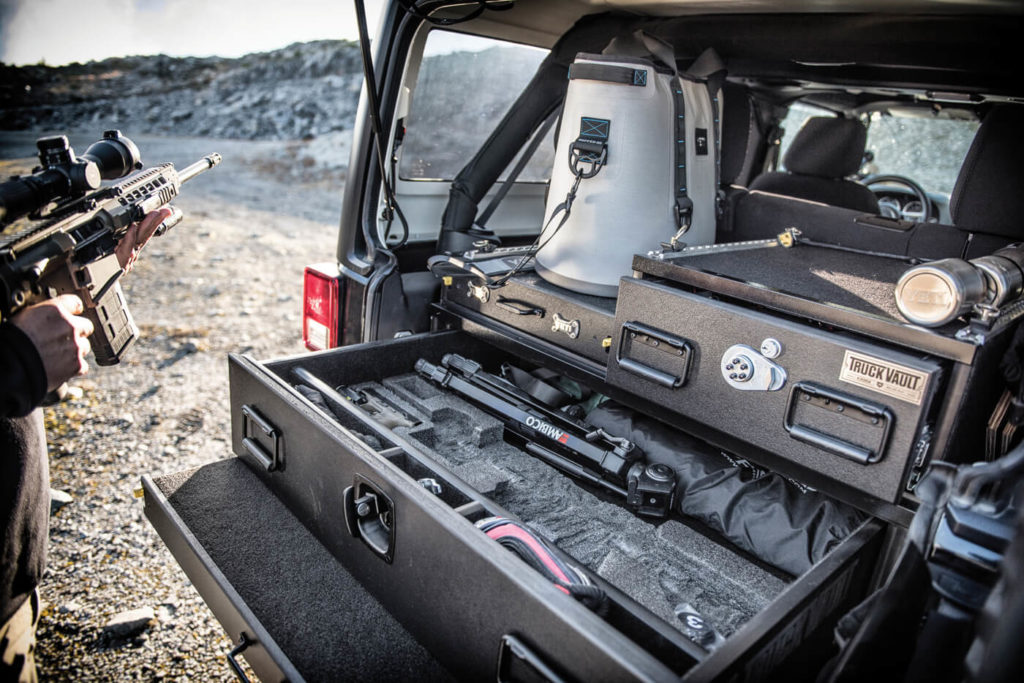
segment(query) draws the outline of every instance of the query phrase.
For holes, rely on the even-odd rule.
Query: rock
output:
[[[105,624],[101,633],[101,638],[108,641],[128,639],[139,635],[157,624],[157,619],[153,609],[149,606],[123,612],[116,615]]]
[[[69,493],[51,488],[50,491],[50,512],[52,516],[55,513],[65,506],[73,502],[73,498]]]
[[[160,605],[157,611],[157,619],[163,622],[166,622],[172,618],[177,612],[177,608],[174,604],[168,603]]]
[[[81,605],[73,600],[62,605],[58,608],[58,612],[62,614],[67,614],[77,612],[81,610]]]

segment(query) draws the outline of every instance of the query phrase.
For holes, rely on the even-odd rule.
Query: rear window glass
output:
[[[926,191],[950,195],[962,165],[979,125],[978,121],[946,119],[929,116],[913,116],[875,112],[871,116],[866,147],[875,157],[863,170],[870,175],[886,174],[908,177],[920,184]]]
[[[474,155],[525,87],[546,55],[547,50],[435,29],[428,36],[406,123],[406,134],[400,154],[399,175],[404,180],[451,180]],[[549,178],[554,156],[553,133],[551,141],[542,142],[519,177],[520,181],[542,182]]]

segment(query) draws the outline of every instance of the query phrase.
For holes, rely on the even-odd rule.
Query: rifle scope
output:
[[[89,146],[84,154],[77,158],[65,135],[39,138],[37,142],[40,164],[30,176],[13,178],[0,184],[0,226],[43,208],[55,200],[74,199],[98,188],[103,179],[116,179],[142,168],[139,149],[132,141],[116,129],[103,132],[103,138]]]

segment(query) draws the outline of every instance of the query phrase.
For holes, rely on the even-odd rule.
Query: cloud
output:
[[[279,48],[293,42],[332,38],[354,39],[357,35],[353,3],[342,0],[289,0],[282,2],[254,0],[0,0],[0,19],[2,30],[0,61],[11,64],[45,63],[55,65],[129,55],[162,53],[177,56],[233,56]],[[370,33],[374,32],[383,0],[366,0]]]

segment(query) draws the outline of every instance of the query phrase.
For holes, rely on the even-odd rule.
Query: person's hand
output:
[[[90,349],[88,338],[93,332],[93,325],[88,319],[79,316],[84,310],[81,298],[72,294],[66,294],[26,308],[12,317],[10,322],[20,328],[34,344],[44,365],[49,392],[55,390],[72,377],[87,373],[89,368],[85,358]]]
[[[140,221],[131,225],[115,247],[115,253],[122,270],[126,273],[130,271],[140,252],[152,236],[161,223],[172,215],[172,209],[165,207],[148,214]]]

